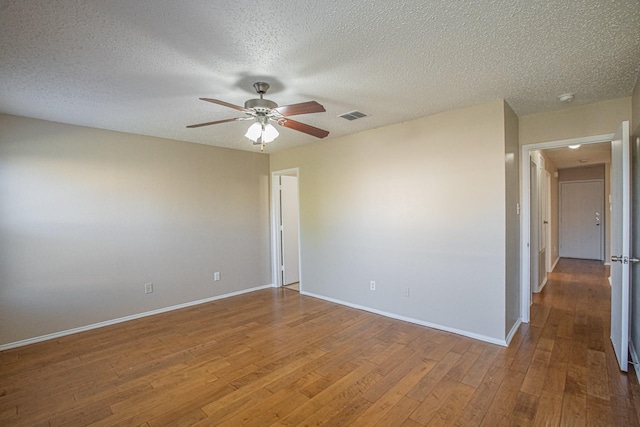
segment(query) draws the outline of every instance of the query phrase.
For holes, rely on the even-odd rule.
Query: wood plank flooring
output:
[[[609,339],[609,291],[605,267],[594,261],[561,260],[542,293],[535,295],[531,323],[523,326],[506,348],[340,306],[283,289],[265,290],[7,351],[0,353],[0,426],[191,426],[287,426],[294,425],[361,426],[554,426],[558,425],[639,426],[640,388],[634,374],[619,373]]]

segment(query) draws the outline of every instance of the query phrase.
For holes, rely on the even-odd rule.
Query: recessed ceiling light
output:
[[[574,145],[569,145],[568,148],[572,149],[576,150],[574,149],[579,149],[581,145],[582,144],[576,144]]]
[[[569,103],[570,102],[574,99],[575,95],[574,93],[566,93],[558,96],[558,100],[561,102]]]

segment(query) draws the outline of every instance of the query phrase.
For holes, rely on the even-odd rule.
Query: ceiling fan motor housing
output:
[[[251,99],[246,101],[244,105],[246,109],[252,109],[259,113],[268,113],[272,109],[278,108],[278,104],[270,100],[264,99]]]

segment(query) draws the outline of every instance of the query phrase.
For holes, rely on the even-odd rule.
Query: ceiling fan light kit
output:
[[[275,140],[280,135],[273,123],[320,138],[326,137],[330,132],[290,119],[289,116],[322,112],[326,111],[323,106],[315,101],[311,101],[278,107],[278,103],[262,98],[269,88],[269,84],[262,82],[257,82],[252,85],[261,98],[247,100],[242,107],[219,100],[207,98],[200,98],[201,100],[224,106],[244,112],[247,116],[210,122],[187,126],[187,128],[193,128],[235,121],[250,120],[254,121],[244,136],[253,141],[253,145],[260,145],[262,152],[265,145]]]
[[[266,125],[258,122],[254,122],[249,128],[244,136],[253,141],[254,145],[262,145],[273,141],[280,135],[276,128],[272,125],[268,123]]]

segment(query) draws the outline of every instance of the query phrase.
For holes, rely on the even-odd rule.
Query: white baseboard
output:
[[[522,319],[520,318],[519,318],[511,329],[509,333],[506,338],[506,345],[508,346],[522,323]]]
[[[550,273],[551,272],[553,272],[558,263],[560,259],[560,257],[557,257],[553,263],[551,267]]]
[[[0,345],[0,351],[2,351],[62,337],[77,333],[91,330],[124,322],[158,314],[201,304],[217,300],[231,297],[259,290],[274,287],[271,284],[260,286],[198,300],[137,314],[132,315],[97,323],[49,334],[27,339],[6,344]]]
[[[541,292],[547,283],[548,279],[546,276],[543,281],[539,286],[536,293],[537,293]]]
[[[491,337],[462,330],[428,322],[392,313],[387,312],[364,306],[359,305],[312,293],[300,290],[300,294],[316,298],[357,309],[369,312],[387,317],[412,323],[431,328],[453,333],[486,342],[506,347],[509,343],[505,340],[501,340]]]
[[[638,359],[638,355],[635,348],[633,341],[629,340],[629,348],[632,362],[635,369],[637,378],[640,378],[640,360]]]

